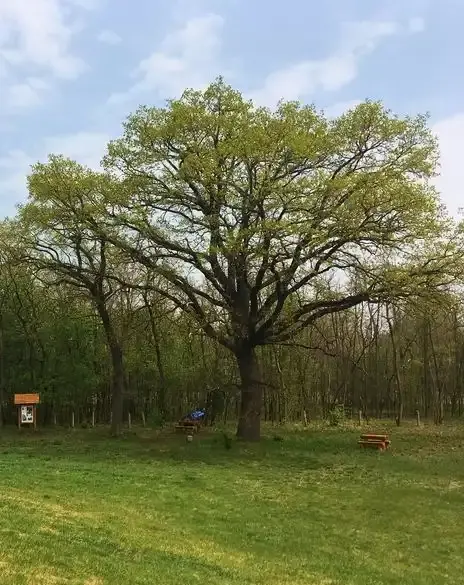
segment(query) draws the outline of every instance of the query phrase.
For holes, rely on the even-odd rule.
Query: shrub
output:
[[[335,405],[331,411],[329,413],[329,422],[331,426],[338,426],[344,422],[345,418],[345,412],[344,405]]]

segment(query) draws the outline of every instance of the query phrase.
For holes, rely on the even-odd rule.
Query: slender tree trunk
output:
[[[159,331],[155,319],[153,308],[147,297],[145,300],[150,319],[150,325],[153,344],[154,346],[159,377],[159,390],[157,395],[158,409],[163,419],[165,419],[167,414],[166,397],[166,379],[161,350],[161,341]]]
[[[261,414],[263,391],[256,355],[254,348],[247,346],[237,353],[236,357],[239,369],[241,382],[241,400],[239,418],[237,432],[237,437],[246,441],[260,441],[260,430]]]
[[[4,426],[3,425],[4,419],[4,413],[3,411],[4,403],[5,373],[4,344],[3,318],[4,316],[0,313],[0,427]]]
[[[288,393],[285,382],[285,379],[278,349],[274,347],[274,356],[276,368],[278,373],[279,383],[278,394],[279,402],[279,406],[278,421],[281,423],[285,423],[288,415],[287,410],[287,397]]]
[[[398,350],[396,340],[396,333],[394,329],[394,325],[391,318],[387,307],[386,315],[389,329],[392,348],[394,374],[396,385],[395,414],[396,425],[400,427],[403,417],[403,393],[402,378],[399,361]]]
[[[422,353],[423,367],[423,397],[424,415],[427,420],[429,414],[430,396],[429,364],[429,321],[427,317],[423,324],[423,333],[422,331],[423,339]]]
[[[124,374],[123,351],[115,331],[108,311],[104,302],[98,302],[97,307],[102,321],[111,358],[112,368],[112,389],[111,418],[111,435],[118,436],[122,433],[123,419],[124,381],[125,377]]]
[[[123,415],[124,383],[124,378],[123,355],[122,350],[117,343],[111,347],[110,347],[113,371],[112,390],[112,410],[111,433],[114,437],[120,435],[122,431]]]
[[[434,375],[431,376],[435,387],[434,406],[434,420],[435,424],[439,425],[443,424],[444,416],[443,389],[443,382],[441,378],[437,354],[432,333],[432,329],[429,325],[429,337],[434,369]]]

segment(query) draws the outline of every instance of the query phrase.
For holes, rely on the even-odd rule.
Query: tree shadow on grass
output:
[[[341,452],[346,449],[346,440],[302,438],[278,441],[273,438],[266,437],[258,444],[251,445],[232,440],[226,444],[222,433],[210,433],[196,436],[192,443],[187,443],[186,438],[172,433],[152,434],[145,431],[129,433],[118,439],[111,439],[104,432],[80,431],[72,432],[45,432],[16,435],[9,433],[0,435],[0,454],[30,458],[39,457],[47,460],[63,458],[96,462],[101,461],[119,463],[126,461],[145,463],[160,461],[170,461],[175,464],[198,464],[224,466],[239,462],[243,465],[261,463],[264,467],[277,465],[287,469],[302,465],[313,467],[319,467],[317,453],[326,452]]]
[[[63,459],[84,464],[110,464],[115,468],[130,463],[142,465],[165,464],[185,467],[187,471],[203,466],[213,466],[219,468],[258,468],[263,472],[291,474],[309,470],[329,469],[343,464],[349,467],[355,465],[369,473],[376,469],[379,473],[393,472],[422,475],[427,472],[447,474],[447,462],[458,462],[460,451],[454,446],[461,441],[462,435],[434,434],[432,440],[421,434],[406,433],[395,436],[390,451],[382,454],[370,451],[360,451],[357,444],[359,429],[336,430],[326,429],[288,431],[284,429],[267,429],[262,441],[257,444],[245,444],[234,439],[226,443],[221,432],[205,432],[195,436],[192,443],[188,443],[184,436],[175,435],[172,431],[156,432],[140,429],[125,433],[120,439],[109,438],[107,428],[67,431],[44,430],[36,433],[20,433],[9,431],[0,433],[0,454],[4,458],[24,458],[50,461]]]

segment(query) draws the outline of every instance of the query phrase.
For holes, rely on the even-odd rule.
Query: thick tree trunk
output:
[[[260,441],[260,430],[263,388],[259,373],[258,365],[255,350],[248,346],[236,355],[241,381],[241,400],[238,427],[237,430],[237,437],[246,441]]]

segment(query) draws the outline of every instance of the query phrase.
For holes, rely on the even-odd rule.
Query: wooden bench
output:
[[[179,421],[175,426],[176,433],[177,432],[182,432],[190,434],[199,432],[200,428],[200,422],[194,421]]]
[[[365,448],[371,448],[381,450],[385,450],[390,444],[390,440],[388,439],[388,435],[372,434],[363,434],[358,442],[359,446]]]

